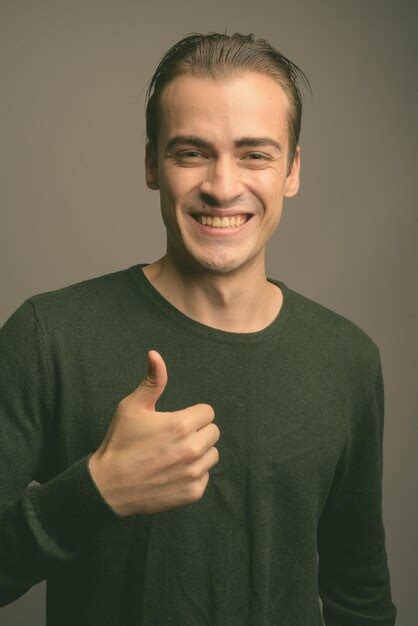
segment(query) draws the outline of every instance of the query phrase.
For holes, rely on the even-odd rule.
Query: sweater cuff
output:
[[[45,534],[63,548],[79,551],[82,546],[90,541],[97,532],[108,525],[116,523],[125,523],[127,518],[118,515],[110,506],[102,496],[92,477],[87,463],[94,452],[87,455],[50,480],[45,483],[28,487],[25,493],[23,504],[35,534],[41,533],[45,538]]]

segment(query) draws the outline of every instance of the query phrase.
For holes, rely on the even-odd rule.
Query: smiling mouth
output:
[[[201,214],[193,213],[191,215],[200,225],[211,227],[215,229],[230,229],[237,228],[243,225],[254,216],[251,214],[237,214],[233,216],[229,217],[213,216]]]

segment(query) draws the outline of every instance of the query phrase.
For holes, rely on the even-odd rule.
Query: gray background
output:
[[[418,613],[417,589],[417,325],[416,218],[417,92],[417,11],[416,2],[296,0],[257,2],[168,1],[148,4],[125,0],[110,2],[2,0],[0,7],[1,74],[0,125],[1,147],[0,324],[29,296],[140,263],[156,261],[165,251],[165,231],[160,214],[158,193],[146,189],[143,164],[145,140],[144,105],[145,87],[161,57],[168,47],[191,31],[248,32],[267,39],[306,72],[315,96],[306,92],[301,137],[302,155],[301,188],[296,198],[286,199],[281,222],[268,247],[267,273],[354,321],[376,341],[381,351],[385,384],[384,483],[384,517],[393,599],[398,608],[397,626],[412,626]],[[45,623],[45,585],[43,581],[15,602],[0,610],[1,626]]]

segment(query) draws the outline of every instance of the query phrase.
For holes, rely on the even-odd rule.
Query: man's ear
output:
[[[155,190],[159,190],[158,170],[158,166],[151,152],[149,147],[149,143],[147,143],[145,153],[145,170],[146,184],[149,189]]]
[[[300,183],[300,171],[301,161],[300,156],[301,148],[299,144],[296,148],[291,170],[289,174],[286,179],[284,190],[284,197],[292,197],[296,195],[299,189]]]

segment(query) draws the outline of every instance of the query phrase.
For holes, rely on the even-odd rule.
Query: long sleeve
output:
[[[318,571],[319,594],[323,603],[323,615],[326,626],[394,626],[397,610],[391,599],[390,579],[385,544],[385,534],[382,511],[383,445],[384,419],[384,387],[380,355],[377,349],[377,364],[368,403],[353,419],[348,429],[346,445],[336,472],[333,483],[318,524]]]
[[[56,566],[61,566],[75,560],[97,530],[120,519],[101,496],[91,476],[87,465],[90,454],[80,459],[61,473],[51,478],[48,469],[48,456],[53,442],[51,388],[46,352],[46,340],[32,303],[29,298],[15,311],[0,330],[0,606],[5,606],[20,597],[32,586],[47,578]],[[43,484],[29,485],[33,480]]]

